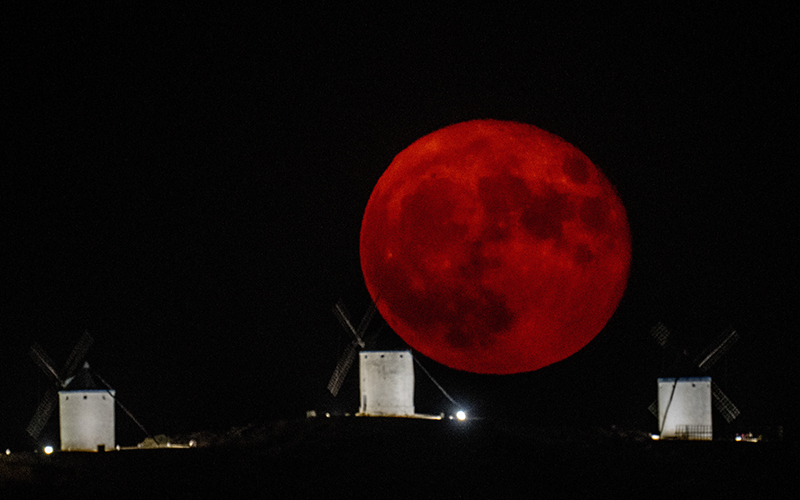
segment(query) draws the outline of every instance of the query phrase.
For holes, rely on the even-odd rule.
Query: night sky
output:
[[[84,330],[96,339],[86,358],[151,434],[177,434],[305,415],[305,410],[356,411],[357,379],[354,369],[336,401],[324,389],[348,338],[330,309],[342,297],[357,320],[369,304],[358,255],[360,223],[370,192],[395,155],[421,136],[453,123],[486,117],[530,123],[560,136],[583,151],[615,185],[628,212],[634,249],[627,293],[606,328],[578,354],[538,372],[509,376],[482,376],[455,371],[422,357],[419,362],[473,415],[545,422],[617,423],[655,431],[655,419],[646,411],[656,394],[656,377],[669,374],[674,359],[663,353],[647,332],[660,320],[672,330],[675,340],[697,352],[729,326],[743,336],[712,374],[742,412],[738,426],[795,425],[798,213],[796,97],[797,7],[608,10],[467,9],[413,11],[340,7],[245,10],[161,6],[145,10],[116,6],[63,12],[32,8],[3,16],[3,173],[2,192],[4,261],[0,395],[0,443],[25,443],[25,428],[49,382],[27,353],[35,341],[60,365]],[[417,370],[417,410],[431,414],[456,408]],[[118,411],[118,443],[135,444],[145,436]],[[382,347],[402,347],[399,338],[376,317]]]

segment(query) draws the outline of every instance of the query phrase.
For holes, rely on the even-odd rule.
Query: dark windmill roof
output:
[[[96,390],[101,389],[95,381],[90,372],[88,362],[85,362],[82,368],[77,371],[73,378],[69,381],[65,387],[65,390],[73,391],[88,390]]]

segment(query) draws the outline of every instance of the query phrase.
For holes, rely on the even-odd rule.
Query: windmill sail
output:
[[[340,389],[356,357],[358,351],[356,345],[351,343],[346,349],[339,361],[328,384],[328,389],[333,396],[337,396]]]
[[[662,348],[665,346],[670,335],[670,332],[667,328],[663,323],[660,322],[651,329],[650,334]]]
[[[55,364],[43,349],[37,344],[33,344],[30,349],[29,353],[36,364],[55,381],[62,385],[63,385],[63,381],[54,367]]]
[[[51,387],[45,394],[45,395],[41,400],[34,415],[27,426],[26,431],[33,439],[37,439],[46,424],[50,418],[58,402],[57,389]]]
[[[38,344],[32,344],[30,354],[35,363],[51,378],[55,386],[50,388],[44,395],[26,429],[27,433],[34,439],[37,439],[53,412],[58,402],[58,391],[64,388],[71,381],[78,366],[94,341],[89,333],[85,332],[78,341],[68,357],[63,370],[59,373],[55,368],[55,363]]]
[[[734,330],[730,330],[725,332],[707,349],[695,360],[698,367],[705,371],[709,370],[730,348],[738,339],[739,337],[738,333]]]
[[[732,402],[722,391],[716,383],[712,381],[711,392],[715,407],[728,423],[732,422],[740,413],[739,409]]]
[[[93,343],[93,339],[88,332],[85,332],[74,347],[65,364],[63,372],[65,378],[71,377],[80,364],[81,365],[84,357]]]
[[[329,381],[328,386],[329,392],[335,397],[338,393],[358,353],[359,349],[365,347],[365,333],[369,325],[377,310],[377,306],[375,302],[371,304],[361,321],[357,329],[353,326],[348,313],[341,299],[333,308],[333,313],[339,321],[344,329],[352,334],[354,338],[346,348],[339,360]]]
[[[341,301],[334,306],[333,311],[334,315],[336,316],[343,328],[351,333],[355,336],[355,341],[363,348],[363,340],[361,336],[359,330],[356,330],[353,326],[349,318],[349,315],[346,310],[344,306]]]

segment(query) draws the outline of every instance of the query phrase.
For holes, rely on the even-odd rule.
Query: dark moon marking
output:
[[[581,222],[589,228],[599,233],[607,233],[609,229],[609,222],[608,218],[609,210],[608,204],[604,198],[594,197],[585,200],[581,206],[579,215]]]
[[[523,179],[505,173],[496,177],[480,177],[478,184],[478,196],[486,215],[486,225],[483,229],[483,236],[489,241],[497,241],[507,239],[513,222],[518,220],[527,200],[531,200],[533,196]]]
[[[577,184],[585,184],[589,179],[590,175],[590,171],[585,159],[579,156],[573,154],[565,161],[562,167],[564,172],[571,180]]]
[[[548,186],[543,194],[532,198],[522,214],[521,223],[534,238],[541,239],[561,238],[562,234],[562,225],[564,221],[573,217],[572,206],[567,196],[557,192]]]

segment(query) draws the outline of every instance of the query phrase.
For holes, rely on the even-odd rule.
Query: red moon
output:
[[[591,341],[604,327],[617,308],[627,284],[631,256],[631,237],[625,209],[612,185],[581,151],[557,136],[530,125],[507,121],[479,120],[454,124],[421,138],[397,155],[373,190],[363,217],[360,238],[360,258],[366,285],[384,319],[411,347],[428,357],[451,368],[482,374],[509,374],[533,371],[571,356]]]

